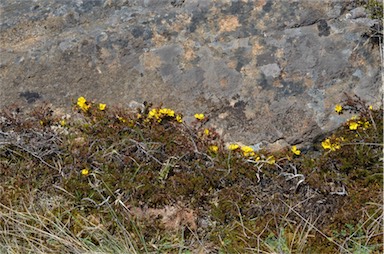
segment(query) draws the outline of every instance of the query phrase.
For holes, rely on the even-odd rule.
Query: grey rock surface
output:
[[[343,93],[358,95],[369,103],[378,106],[382,99],[380,51],[363,36],[376,21],[368,19],[362,8],[354,6],[353,1],[235,0],[218,1],[192,0],[96,0],[90,1],[74,0],[39,0],[35,1],[3,0],[0,4],[1,25],[0,54],[0,108],[15,101],[27,105],[45,100],[59,107],[70,108],[71,103],[80,96],[110,104],[130,105],[148,101],[175,109],[190,117],[195,113],[206,113],[210,119],[207,125],[216,127],[227,141],[237,141],[247,144],[272,143],[278,141],[293,144],[309,142],[315,137],[336,128],[345,120],[345,115],[338,116],[333,113],[333,107],[343,99]]]

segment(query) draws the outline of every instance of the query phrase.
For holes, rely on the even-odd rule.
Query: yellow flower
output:
[[[336,112],[340,114],[341,113],[343,109],[341,105],[337,104],[334,109],[335,109]]]
[[[331,143],[330,139],[328,138],[322,142],[322,145],[323,149],[330,149],[331,151],[335,151],[341,148],[341,146],[339,142],[341,140],[343,140],[343,138],[339,139],[341,138],[336,138],[336,142],[335,143]]]
[[[159,118],[159,114],[157,109],[151,109],[153,110],[149,111],[148,116],[148,118],[154,118],[158,119]]]
[[[44,121],[42,120],[39,121],[39,122],[42,127],[44,125]]]
[[[363,123],[363,130],[365,130],[369,128],[370,127],[370,123],[367,121]]]
[[[85,176],[89,174],[89,169],[86,168],[81,170],[81,174]]]
[[[211,145],[210,147],[209,145],[209,150],[215,153],[217,152],[219,148],[217,148],[219,147],[215,145]]]
[[[100,103],[98,108],[100,109],[98,110],[104,111],[106,107],[106,104],[104,104]]]
[[[167,116],[174,117],[175,114],[173,110],[166,108],[161,108],[159,111],[159,115],[163,115]]]
[[[271,164],[275,164],[275,159],[273,155],[269,156],[267,159],[267,163],[273,165]]]
[[[120,122],[126,123],[124,122],[126,122],[126,118],[125,120],[124,118],[117,115],[116,116]]]
[[[325,149],[331,149],[331,143],[329,138],[328,138],[321,143],[324,150]]]
[[[238,149],[239,147],[239,145],[235,144],[230,144],[228,148],[228,149],[232,151]]]
[[[341,145],[338,143],[334,143],[333,145],[332,143],[331,150],[333,151],[337,150],[341,148]]]
[[[79,97],[77,101],[77,105],[85,112],[89,110],[90,106],[87,102],[85,98],[83,97]]]
[[[202,120],[205,118],[204,114],[195,114],[194,116],[196,119],[201,121]]]
[[[64,119],[60,121],[60,124],[63,128],[66,124],[66,121]]]
[[[256,155],[255,154],[253,148],[249,146],[244,146],[242,147],[241,148],[242,152],[243,150],[243,155],[247,157],[252,156]]]
[[[179,115],[176,116],[176,121],[180,123],[184,122],[183,121],[181,116]]]
[[[357,129],[359,125],[357,122],[353,121],[352,120],[349,124],[349,129],[352,130],[357,130]]]
[[[373,110],[373,106],[371,104],[369,107],[369,110]]]
[[[210,132],[209,133],[209,129],[204,129],[204,133],[207,137],[208,136]]]
[[[294,154],[299,155],[301,154],[301,151],[299,149],[298,150],[296,146],[292,146],[291,150]]]

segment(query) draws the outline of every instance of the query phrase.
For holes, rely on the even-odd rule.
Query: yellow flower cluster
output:
[[[210,147],[209,145],[209,150],[214,153],[217,153],[219,149],[219,147],[215,145],[211,145]]]
[[[147,117],[149,118],[147,119],[155,119],[159,122],[161,122],[163,118],[167,117],[171,117],[174,118],[175,116],[176,121],[182,123],[182,117],[179,115],[175,115],[175,114],[174,110],[168,108],[164,108],[156,109],[157,108],[150,110]]]
[[[195,114],[194,117],[198,120],[202,121],[205,117],[204,114]]]
[[[349,129],[352,130],[357,130],[358,126],[359,126],[357,122],[353,121],[352,121],[350,122],[349,123]]]
[[[352,130],[357,130],[360,125],[363,129],[364,130],[368,129],[370,127],[370,123],[367,121],[356,121],[353,119],[349,122],[348,126],[349,124],[349,129]]]
[[[240,146],[237,144],[230,144],[228,148],[228,149],[232,151],[237,150]]]
[[[255,155],[255,153],[252,147],[248,146],[243,146],[242,148],[241,146],[241,151],[242,151],[244,156],[247,157],[251,157]]]
[[[238,150],[241,151],[244,157],[253,157],[256,161],[260,161],[261,160],[260,156],[257,155],[252,147],[248,146],[240,146],[237,144],[233,143],[228,146],[228,148],[229,150],[234,151]],[[272,165],[276,163],[276,161],[273,155],[269,155],[271,156],[268,156],[264,162],[265,162]],[[295,154],[300,154],[300,149],[299,151],[296,147],[295,149]]]
[[[296,155],[300,155],[301,153],[302,152],[298,149],[297,148],[296,146],[292,146],[291,149],[292,152]]]
[[[79,97],[77,101],[77,106],[83,110],[85,112],[86,112],[90,109],[91,105],[91,103],[87,101],[84,97]],[[101,111],[104,111],[106,107],[106,104],[101,103],[98,105],[98,109]]]
[[[84,97],[79,97],[77,101],[77,106],[78,106],[85,112],[87,112],[88,111],[90,107],[90,103],[88,103]]]
[[[328,149],[332,151],[335,151],[341,148],[341,142],[345,139],[341,138],[337,138],[333,140],[333,143],[330,138],[326,138],[321,144],[322,144],[323,149],[327,150]]]

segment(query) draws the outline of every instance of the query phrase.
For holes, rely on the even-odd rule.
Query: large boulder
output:
[[[345,120],[345,116],[333,114],[333,106],[343,100],[344,93],[358,96],[377,107],[382,103],[380,49],[366,36],[377,21],[371,20],[364,9],[355,5],[353,1],[308,1],[240,0],[236,1],[174,0],[97,0],[93,1],[53,0],[26,1],[20,0],[3,0],[0,4],[1,27],[0,50],[0,107],[15,102],[27,105],[42,101],[47,101],[58,107],[70,108],[70,104],[80,95],[109,104],[133,105],[147,101],[173,108],[184,113],[187,120],[192,118],[194,113],[206,113],[210,119],[206,125],[216,127],[227,141],[237,141],[248,144],[272,143],[295,144],[310,142],[315,137],[338,127]]]

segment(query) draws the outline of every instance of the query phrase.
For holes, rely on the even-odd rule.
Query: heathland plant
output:
[[[99,103],[80,97],[74,104],[72,113],[65,114],[43,105],[27,112],[13,105],[1,111],[0,119],[0,252],[5,253],[218,253],[357,253],[382,252],[382,195],[383,179],[382,175],[383,123],[382,108],[375,108],[356,97],[348,98],[334,108],[334,114],[353,114],[354,116],[338,129],[309,148],[302,147],[298,144],[273,153],[265,149],[257,150],[252,146],[238,143],[225,143],[215,129],[208,125],[209,113],[196,112],[193,123],[186,124],[181,113],[167,107],[152,107],[149,103],[137,111]]]

